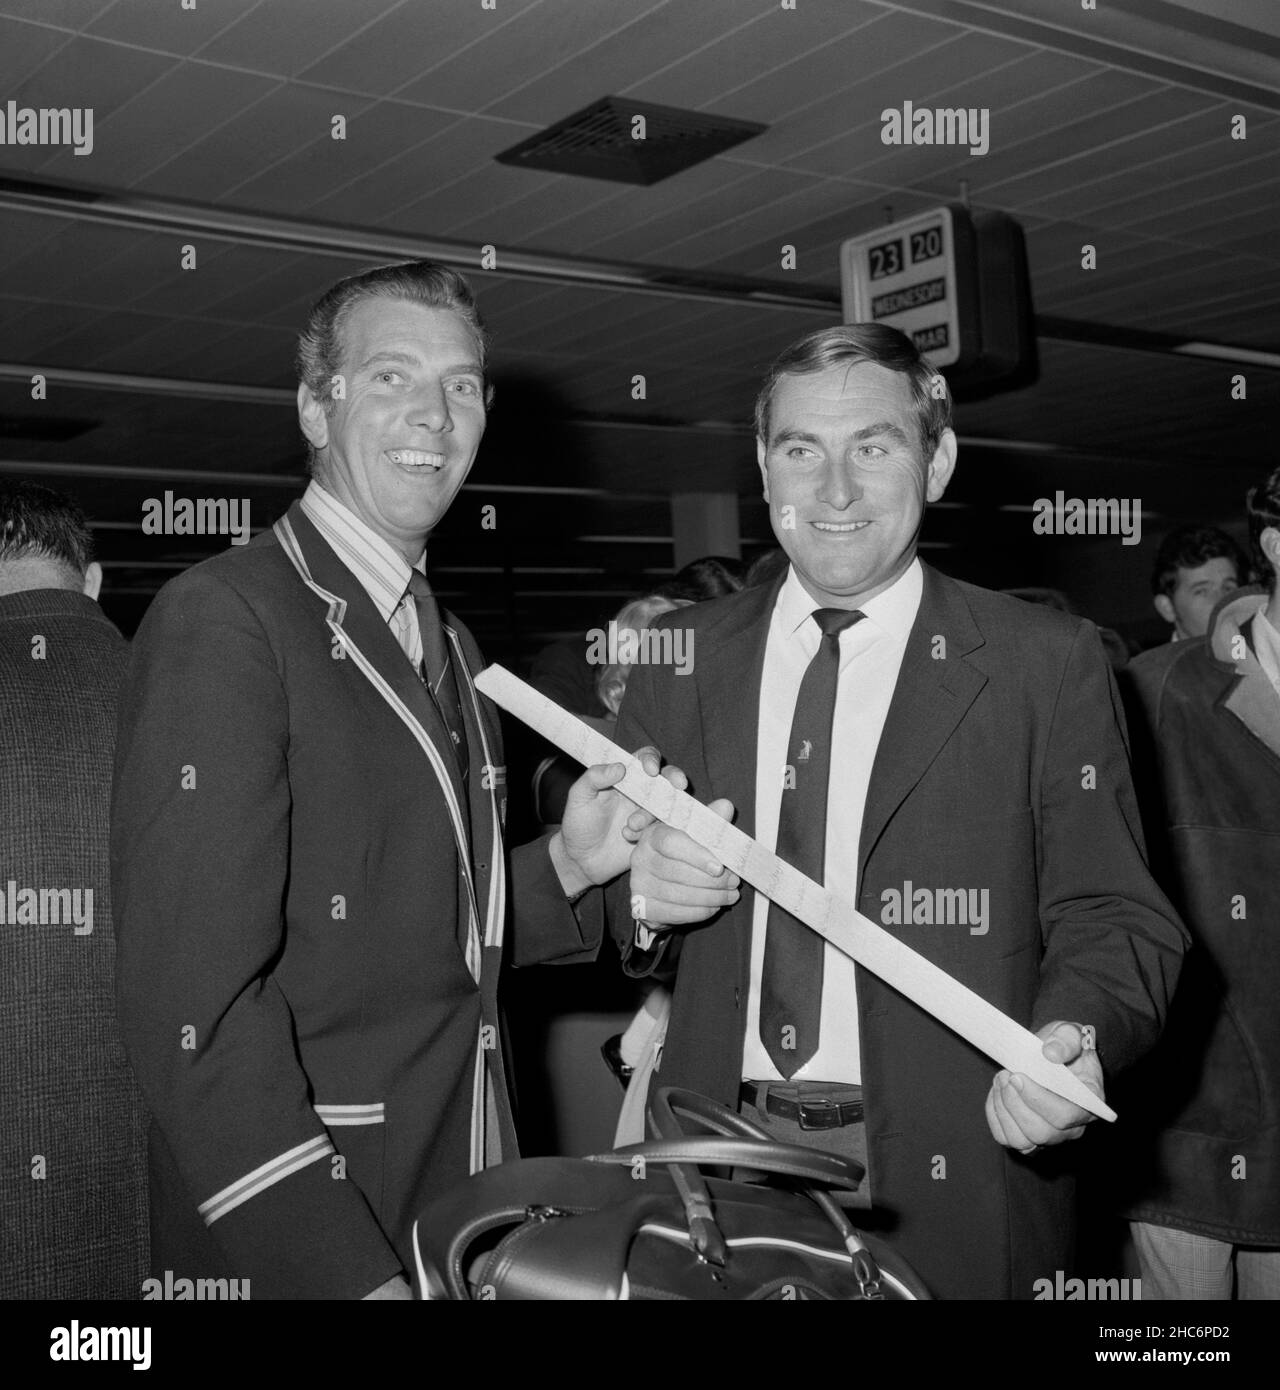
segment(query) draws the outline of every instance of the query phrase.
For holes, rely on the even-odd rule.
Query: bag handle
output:
[[[840,1156],[796,1145],[742,1137],[700,1136],[648,1141],[588,1157],[591,1162],[631,1165],[637,1158],[659,1165],[739,1166],[796,1179],[807,1183],[856,1189],[860,1181],[855,1171],[858,1165]]]
[[[656,1132],[665,1136],[679,1135],[684,1132],[678,1115],[685,1115],[722,1134],[736,1134],[753,1141],[793,1151],[798,1148],[807,1156],[836,1157],[801,1146],[779,1144],[762,1128],[742,1115],[699,1093],[675,1087],[656,1088],[650,1111],[650,1123]],[[864,1297],[871,1299],[880,1298],[880,1272],[875,1259],[842,1210],[824,1188],[808,1187],[806,1193],[823,1211],[838,1231],[849,1254]],[[855,1180],[842,1182],[842,1186],[857,1187],[865,1175],[865,1167],[853,1159],[841,1159]],[[710,1216],[709,1196],[696,1171],[694,1175]],[[685,1192],[673,1168],[673,1177],[683,1197]]]
[[[670,1165],[671,1177],[684,1206],[694,1248],[707,1262],[723,1266],[728,1249],[715,1221],[710,1195],[697,1165],[742,1166],[804,1181],[807,1191],[839,1229],[849,1249],[864,1249],[834,1202],[823,1189],[829,1186],[856,1189],[865,1173],[861,1165],[850,1159],[803,1146],[778,1142],[742,1116],[695,1092],[664,1086],[655,1090],[649,1112],[650,1125],[659,1139],[617,1150],[614,1154],[593,1156],[593,1161],[630,1164],[637,1158]],[[676,1112],[694,1118],[721,1137],[687,1137]]]

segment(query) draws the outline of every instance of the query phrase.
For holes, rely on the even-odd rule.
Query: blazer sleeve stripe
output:
[[[359,1105],[345,1105],[315,1104],[313,1107],[319,1119],[328,1127],[336,1125],[361,1125],[385,1123],[385,1103],[372,1103]]]
[[[208,1226],[234,1208],[306,1166],[335,1151],[328,1135],[320,1135],[279,1155],[220,1191],[200,1205],[198,1211]]]

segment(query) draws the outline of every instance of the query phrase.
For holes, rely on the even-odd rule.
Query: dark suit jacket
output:
[[[112,845],[120,928],[119,1001],[126,1042],[154,1118],[152,1154],[155,1266],[185,1277],[249,1277],[252,1297],[361,1297],[410,1263],[412,1220],[434,1195],[514,1146],[495,999],[507,892],[499,820],[506,800],[500,737],[494,709],[476,698],[468,675],[482,664],[469,634],[448,614],[468,727],[470,844],[460,806],[451,806],[447,736],[427,692],[368,596],[296,505],[274,529],[181,575],[160,592],[138,633],[122,708]],[[592,958],[598,942],[584,937],[548,860],[544,841],[512,854],[513,898],[520,906],[519,960]],[[467,965],[468,884],[473,885],[483,960],[478,982]]]
[[[884,891],[905,887],[989,889],[991,921],[986,935],[972,935],[964,924],[885,928],[1029,1028],[1061,1020],[1095,1024],[1105,1068],[1113,1074],[1150,1048],[1159,1031],[1184,947],[1185,932],[1146,869],[1113,679],[1092,624],[952,580],[925,566],[922,604],[911,632],[870,779],[859,850],[859,911],[880,923]],[[1025,1159],[993,1142],[982,1112],[995,1067],[990,1060],[861,967],[857,986],[872,1198],[897,1246],[939,1297],[1031,1298],[1034,1281],[1069,1265],[1073,1224],[1070,1146]],[[765,643],[779,582],[661,618],[693,628],[694,671],[637,665],[630,676],[616,740],[630,750],[650,742],[687,772],[698,799],[729,797],[744,831],[753,831],[758,714]],[[654,954],[637,954],[621,888],[611,914],[631,971],[662,970],[666,953],[679,951],[673,1006],[659,1082],[693,1088],[736,1107],[748,987],[753,892],[706,925],[667,937]]]
[[[1130,1112],[1141,1125],[1108,1173],[1131,1217],[1241,1245],[1280,1246],[1280,1013],[1275,1002],[1280,980],[1280,865],[1280,702],[1257,658],[1253,631],[1266,591],[1250,588],[1235,591],[1218,604],[1206,636],[1156,649],[1131,661],[1123,680],[1137,704],[1130,718],[1137,746],[1145,743],[1157,770],[1142,791],[1161,880],[1185,917],[1193,940],[1163,1039],[1133,1079]]]
[[[146,1269],[145,1121],[117,1030],[113,995],[114,939],[108,867],[108,817],[117,696],[127,658],[126,643],[95,602],[81,593],[47,588],[0,596],[0,895],[26,888],[93,891],[92,930],[87,933],[62,920],[33,924],[6,920],[0,931],[0,1174],[0,1299],[138,1299]],[[45,1176],[33,1176],[41,1158]]]

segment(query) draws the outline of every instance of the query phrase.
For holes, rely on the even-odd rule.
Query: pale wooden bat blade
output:
[[[748,883],[1011,1072],[1019,1072],[1101,1118],[1114,1122],[1117,1114],[1064,1065],[1047,1060],[1035,1035],[950,975],[662,777],[650,777],[635,757],[496,663],[477,676],[474,684],[487,696],[584,766],[621,762],[627,771],[618,789],[653,816],[684,832]]]

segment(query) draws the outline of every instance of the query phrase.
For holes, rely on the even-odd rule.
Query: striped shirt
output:
[[[393,633],[416,671],[421,665],[423,651],[416,606],[407,591],[412,569],[400,553],[313,478],[301,499],[301,508],[344,565],[358,580]],[[425,576],[425,550],[415,567]]]

